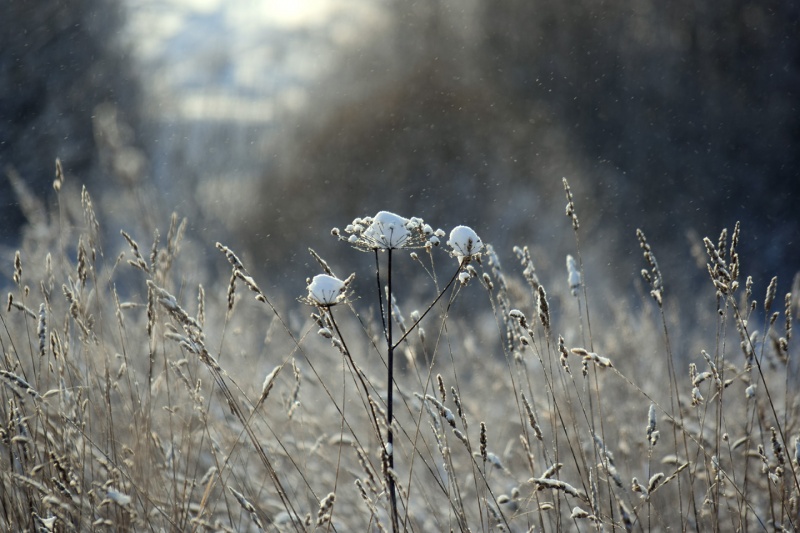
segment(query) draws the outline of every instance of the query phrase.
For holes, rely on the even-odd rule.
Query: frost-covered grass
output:
[[[560,268],[540,271],[524,242],[513,250],[494,250],[491,236],[460,226],[445,232],[422,220],[381,211],[333,230],[343,253],[328,261],[311,251],[317,268],[296,275],[308,278],[307,294],[283,295],[261,289],[270,285],[230,248],[186,233],[186,224],[174,215],[162,236],[148,228],[157,221],[132,219],[102,238],[106,214],[60,176],[53,211],[33,218],[22,249],[8,262],[9,296],[1,315],[0,346],[3,351],[0,450],[0,523],[5,530],[323,531],[738,530],[798,529],[798,467],[797,350],[791,330],[799,312],[797,292],[780,296],[777,281],[755,288],[738,253],[740,226],[704,241],[710,274],[705,292],[672,294],[669,271],[661,273],[654,248],[639,230],[644,296],[633,305],[584,282],[594,265],[582,263],[579,215],[566,182],[567,218],[550,222],[574,228],[574,254],[541,262]],[[677,330],[672,316],[686,306],[707,308],[690,330]],[[344,276],[366,263],[377,273],[371,281]],[[690,346],[688,353],[674,353],[673,346]]]

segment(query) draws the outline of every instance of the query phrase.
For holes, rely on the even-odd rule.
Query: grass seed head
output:
[[[562,181],[564,188],[567,200],[566,209],[565,208],[566,216],[571,220],[573,231],[577,232],[580,226],[579,221],[577,215],[575,211],[575,206],[571,189],[566,178],[562,178]]]
[[[263,402],[268,396],[283,365],[278,365],[266,376],[264,381],[262,387],[261,393],[259,401]]]
[[[771,279],[771,280],[768,286],[764,303],[764,309],[767,314],[769,312],[776,296],[777,290],[777,275]]]
[[[481,421],[480,424],[480,454],[483,460],[487,461],[488,457],[487,452],[487,446],[488,442],[486,426],[485,422]]]
[[[543,286],[539,285],[537,289],[537,305],[539,318],[546,332],[549,332],[551,323],[549,305],[547,299],[545,290]]]

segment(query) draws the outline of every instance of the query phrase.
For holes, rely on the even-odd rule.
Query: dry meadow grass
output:
[[[319,270],[296,275],[347,274],[358,264],[380,262],[380,277],[321,302],[311,294],[284,299],[260,289],[269,283],[251,274],[232,249],[188,235],[179,216],[154,234],[151,220],[130,219],[126,228],[108,228],[90,195],[58,177],[55,207],[28,201],[29,226],[22,248],[4,268],[10,281],[7,304],[0,314],[2,401],[0,408],[0,528],[21,531],[591,531],[752,531],[797,529],[800,488],[796,342],[791,327],[798,314],[797,279],[792,294],[779,293],[776,279],[766,287],[754,286],[736,249],[747,229],[736,227],[704,241],[709,277],[706,290],[693,295],[670,293],[670,272],[662,272],[644,234],[639,231],[642,296],[636,304],[583,284],[579,215],[568,190],[568,216],[552,224],[572,225],[575,234],[574,259],[565,268],[537,271],[538,260],[522,245],[513,251],[519,263],[503,265],[491,246],[462,263],[449,256],[445,245],[362,254],[352,249],[350,264],[328,264],[318,257]],[[393,279],[395,286],[412,283],[428,299],[418,303],[385,297],[390,254],[395,262],[417,270],[414,279]],[[686,305],[707,310],[690,331],[675,330],[673,316]],[[391,450],[386,445],[389,390],[394,392]],[[204,262],[192,250],[219,254]],[[564,265],[564,258],[548,258],[547,264]],[[388,391],[386,373],[396,368]]]

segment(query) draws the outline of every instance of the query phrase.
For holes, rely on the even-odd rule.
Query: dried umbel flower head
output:
[[[343,230],[349,237],[342,236],[338,229],[333,234],[339,238],[348,242],[362,251],[383,250],[388,250],[404,248],[420,248],[429,245],[439,245],[439,239],[445,234],[442,230],[434,231],[432,227],[416,216],[409,219],[387,211],[380,211],[373,217],[357,218]]]
[[[483,248],[483,243],[474,230],[466,226],[461,225],[454,228],[451,232],[447,243],[452,249],[451,255],[455,257],[463,264],[473,258],[479,259]]]
[[[315,276],[308,285],[308,295],[307,299],[309,303],[322,307],[329,307],[340,303],[344,298],[348,283],[333,276],[326,274],[320,274]]]
[[[402,248],[409,240],[411,236],[411,232],[406,226],[409,221],[401,216],[385,211],[380,211],[374,218],[363,234],[364,238],[371,240],[380,248],[392,249],[397,248]]]

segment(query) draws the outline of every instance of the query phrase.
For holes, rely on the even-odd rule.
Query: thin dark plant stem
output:
[[[406,338],[435,306],[445,293],[455,281],[461,271],[461,266],[454,274],[446,286],[440,291],[438,295],[414,323],[413,323],[393,346],[395,348],[406,339]]]
[[[350,351],[335,319],[332,311],[329,307],[327,312],[336,333],[339,339],[342,343],[344,354],[351,369],[351,373],[354,377],[354,383],[357,378],[364,392],[363,400],[365,408],[367,408],[371,415],[371,421],[378,440],[382,442],[379,424],[378,423],[378,414],[375,410],[374,406],[370,401],[370,394],[369,387],[362,372],[353,359]],[[355,432],[348,423],[348,427],[355,437]],[[341,414],[344,420],[344,412],[342,409]]]
[[[381,281],[380,272],[380,265],[379,260],[378,249],[375,249],[376,277],[378,292],[379,311],[381,318],[384,331],[384,336],[388,335],[387,334],[387,319],[384,310]],[[389,306],[391,305],[390,299],[387,303],[387,311],[389,310]],[[390,257],[391,255],[391,251],[389,251]]]
[[[392,472],[387,472],[387,479],[389,487],[392,521],[392,530],[396,533],[398,524],[396,491],[394,475],[394,439],[392,423],[393,423],[393,388],[394,378],[393,373],[394,353],[395,345],[393,344],[392,335],[393,330],[391,317],[392,285],[392,249],[388,249],[387,278],[387,315],[384,324],[386,333],[388,352],[387,356],[388,360],[387,383],[387,448],[386,448],[388,467]]]
[[[680,407],[680,399],[675,367],[674,366],[674,355],[671,346],[670,337],[667,324],[666,317],[663,306],[658,304],[664,338],[665,348],[667,355],[668,377],[670,385],[670,399],[671,413],[677,413],[682,427],[684,423],[683,413]],[[694,495],[694,475],[690,469],[689,474],[689,506],[693,512],[695,517],[694,525],[696,530],[701,522]],[[680,476],[677,479],[679,497],[678,498],[681,520],[681,527],[682,531],[686,531],[689,526],[689,520],[688,515],[684,515],[683,504],[683,499],[679,496],[684,493]],[[679,444],[677,428],[674,424],[672,428],[673,434],[673,439],[676,456],[678,452]],[[682,431],[682,439],[686,456],[689,457],[689,452],[686,432]]]
[[[432,301],[421,315],[406,331],[398,341],[396,341],[395,346],[399,346],[410,333],[419,325],[421,321],[437,303],[453,284],[457,278],[461,270],[461,265],[460,265],[444,288],[440,290],[433,266],[430,271],[439,295]],[[438,348],[434,348],[430,358],[426,363],[428,366],[427,375],[422,386],[424,397],[428,392],[428,388],[431,382],[431,378],[433,374],[435,359],[438,352]],[[417,444],[420,433],[420,426],[424,410],[420,409],[419,414],[416,420],[414,437],[412,442],[414,449],[417,449]],[[449,315],[449,311],[454,299],[452,297],[442,314],[443,318],[439,335],[435,345],[438,346],[442,331],[445,327],[446,320]],[[414,456],[412,456],[408,476],[408,485],[410,488],[414,467]],[[409,517],[406,513],[403,526],[404,530],[408,528],[408,523]],[[457,511],[455,505],[451,503],[453,510]]]
[[[789,449],[783,426],[781,423],[781,419],[778,414],[770,390],[763,372],[761,360],[764,356],[764,346],[762,345],[761,353],[755,356],[755,349],[751,344],[751,349],[754,353],[753,361],[754,359],[758,372],[758,376],[763,384],[769,407],[775,421],[776,429],[783,445],[784,449]],[[731,299],[736,318],[742,323],[742,328],[747,334],[747,338],[750,338],[746,322],[745,322],[735,301]],[[800,481],[795,473],[794,469],[790,469],[792,474],[791,479],[794,483],[795,488],[800,492]],[[794,529],[796,525],[792,517],[788,517]],[[765,323],[764,330],[767,331],[766,319],[765,317]]]

